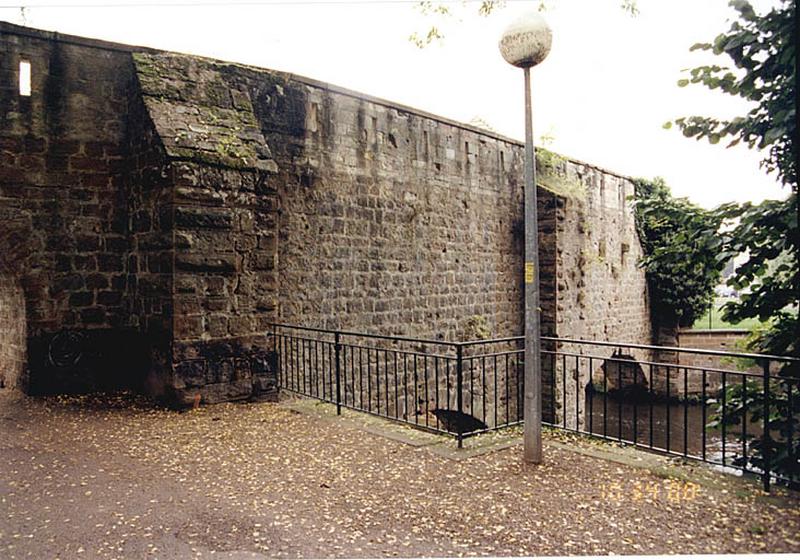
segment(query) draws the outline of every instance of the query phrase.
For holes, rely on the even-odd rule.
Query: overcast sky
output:
[[[240,0],[236,5],[196,6],[208,0],[195,0],[192,6],[165,7],[152,0],[30,0],[23,19],[19,8],[0,8],[0,19],[43,29],[220,58],[309,76],[465,122],[480,118],[502,135],[524,138],[522,72],[504,63],[497,48],[498,37],[515,15],[538,4],[538,0],[507,2],[507,7],[486,18],[477,16],[477,2],[451,4],[458,17],[440,23],[446,39],[421,51],[407,39],[413,31],[425,32],[434,21],[403,0],[297,0]],[[734,13],[725,0],[637,0],[639,14],[634,18],[620,8],[621,0],[548,0],[545,15],[553,30],[553,48],[548,58],[533,71],[534,135],[552,137],[549,149],[632,176],[664,177],[675,193],[708,207],[724,202],[783,197],[787,193],[757,166],[761,155],[742,147],[726,149],[684,138],[677,129],[664,130],[661,124],[672,118],[695,114],[729,117],[746,112],[745,104],[698,86],[676,87],[683,70],[710,60],[708,53],[688,52],[694,42],[708,41],[727,28]],[[754,0],[758,11],[771,7],[773,0]],[[19,5],[17,0],[0,0],[0,6]],[[103,8],[92,4],[121,4],[126,7]]]

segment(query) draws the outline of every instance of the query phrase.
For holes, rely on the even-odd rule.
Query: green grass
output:
[[[762,323],[756,318],[750,318],[738,323],[729,323],[721,319],[722,313],[719,308],[727,302],[736,299],[728,297],[717,297],[710,311],[705,314],[696,321],[692,327],[694,329],[705,329],[720,330],[736,328],[750,330],[755,327]]]

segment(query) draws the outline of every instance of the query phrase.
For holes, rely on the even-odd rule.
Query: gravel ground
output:
[[[722,474],[714,485],[696,485],[687,478],[664,478],[646,470],[592,457],[552,439],[545,441],[546,464],[525,466],[519,445],[459,461],[360,429],[357,424],[302,414],[276,403],[216,405],[182,413],[154,408],[126,397],[34,399],[0,394],[0,558],[183,558],[499,556],[542,555],[800,552],[800,497],[791,493],[769,498],[742,489],[741,481]]]

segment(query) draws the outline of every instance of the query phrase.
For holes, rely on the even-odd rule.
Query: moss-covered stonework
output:
[[[235,169],[271,172],[277,171],[275,162],[271,160],[269,149],[262,135],[255,116],[249,94],[236,74],[237,66],[203,59],[168,53],[159,54],[133,53],[134,65],[145,103],[162,140],[167,155],[171,158],[195,161]]]
[[[173,278],[175,286],[172,298],[172,380],[169,387],[178,401],[192,403],[198,394],[207,402],[231,400],[274,391],[266,333],[275,316],[275,213],[278,207],[270,176],[278,171],[253,110],[250,90],[251,74],[245,67],[170,53],[133,53],[134,65],[144,105],[163,146],[172,186]]]

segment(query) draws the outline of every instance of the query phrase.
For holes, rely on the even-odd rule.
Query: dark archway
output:
[[[643,369],[634,356],[616,350],[610,357],[603,361],[599,369],[593,372],[591,386],[595,391],[604,392],[622,397],[640,397],[649,394],[649,383]]]

